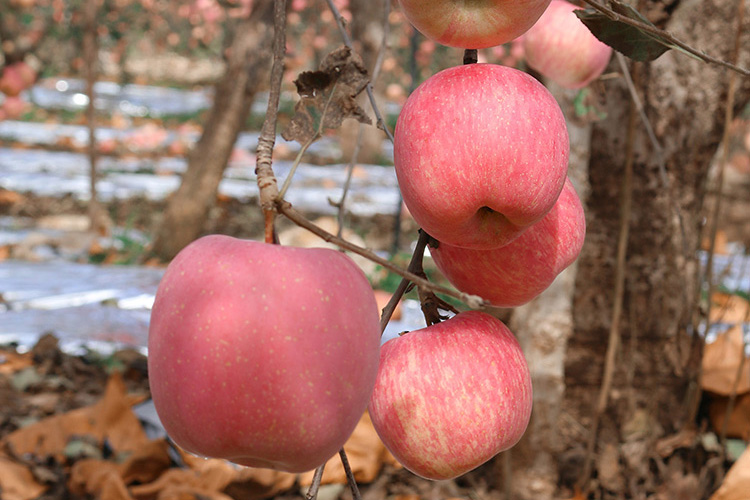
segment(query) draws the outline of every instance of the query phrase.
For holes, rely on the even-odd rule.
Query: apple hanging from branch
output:
[[[564,0],[552,0],[548,8],[537,22],[522,37],[526,60],[529,66],[544,76],[564,87],[575,89],[584,87],[601,75],[607,66],[612,54],[612,48],[598,40],[574,13],[579,7]]]
[[[374,294],[365,276],[349,257],[335,250],[292,248],[214,235],[201,238],[190,244],[172,261],[158,287],[149,330],[149,374],[152,396],[159,416],[172,439],[186,450],[205,456],[224,458],[243,465],[303,473],[322,464],[341,448],[365,410],[377,374],[380,339],[379,316]]]
[[[544,86],[524,72],[494,64],[472,64],[446,69],[430,77],[411,94],[401,112],[395,129],[394,162],[399,185],[406,205],[417,223],[428,233],[441,242],[468,248],[496,248],[508,243],[541,218],[552,208],[563,186],[567,172],[569,145],[565,120],[557,102]]]
[[[445,45],[467,49],[480,49],[500,45],[516,38],[529,29],[542,14],[551,0],[474,0],[470,1],[448,0],[400,0],[401,9],[408,20],[425,36]]]
[[[400,463],[415,474],[430,479],[450,479],[476,468],[500,452],[513,446],[521,438],[529,422],[532,406],[532,390],[529,369],[518,342],[508,328],[499,320],[483,312],[470,311],[461,313],[446,321],[400,336],[385,343],[381,349],[380,368],[368,411],[382,441]]]
[[[515,307],[528,302],[545,290],[564,269],[574,262],[580,253],[585,239],[585,216],[581,202],[571,183],[568,179],[559,197],[552,209],[544,217],[507,245],[496,249],[482,250],[462,248],[442,243],[430,248],[430,253],[437,267],[459,291],[478,295],[499,307]]]

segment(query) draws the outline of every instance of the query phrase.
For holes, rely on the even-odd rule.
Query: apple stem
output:
[[[323,474],[325,467],[325,463],[324,463],[316,469],[309,489],[305,496],[305,500],[315,500],[317,497],[319,488],[321,484]]]
[[[465,49],[463,57],[463,64],[473,64],[478,62],[478,49]]]
[[[284,68],[284,58],[286,43],[286,0],[274,1],[274,36],[270,91],[267,110],[256,150],[256,173],[259,190],[260,205],[264,214],[265,226],[265,243],[277,243],[278,239],[276,233],[274,223],[276,213],[275,206],[275,201],[278,196],[278,184],[272,166],[272,155],[275,142],[276,126]]]
[[[347,456],[343,447],[340,449],[339,454],[345,473],[346,473],[347,481],[350,487],[354,500],[361,500],[361,495],[358,488],[356,480],[353,473]]]
[[[383,309],[381,315],[381,336],[389,322],[394,311],[403,296],[407,291],[412,281],[404,277],[399,284],[397,288],[392,295],[390,300]],[[422,270],[422,259],[430,236],[424,230],[420,229],[418,239],[407,270],[411,272],[415,269]]]
[[[421,309],[425,317],[427,325],[436,324],[448,317],[439,313],[442,310],[459,313],[454,307],[437,296],[433,290],[422,286],[417,286]],[[418,240],[406,271],[427,281],[427,277],[423,268],[423,258],[425,249],[429,245],[436,247],[439,243],[424,230],[420,228]],[[404,276],[389,301],[383,309],[381,316],[381,336],[384,331],[397,305],[401,299],[414,285],[412,281]]]

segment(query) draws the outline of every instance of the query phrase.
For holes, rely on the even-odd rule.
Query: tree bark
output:
[[[709,167],[721,138],[729,72],[671,51],[649,64],[637,65],[635,83],[662,150],[670,187],[666,189],[661,179],[659,159],[640,120],[634,138],[633,210],[629,218],[630,236],[627,251],[624,305],[620,326],[621,340],[606,412],[601,416],[593,458],[594,480],[583,486],[598,490],[598,498],[659,494],[656,498],[701,498],[697,476],[667,445],[663,438],[694,427],[702,339],[689,333],[695,309],[703,194]],[[631,100],[623,79],[606,81],[605,106],[607,118],[593,125],[589,170],[591,191],[587,206],[587,240],[579,260],[573,307],[574,331],[569,341],[565,367],[565,395],[556,433],[563,438],[565,451],[558,456],[560,482],[571,487],[579,480],[587,456],[581,444],[589,440],[602,381],[612,315],[621,187],[625,161],[626,133]],[[729,61],[734,42],[736,2],[709,1],[651,2],[645,12],[662,12],[665,28],[689,44]],[[740,106],[750,95],[748,81],[744,81],[737,95]],[[750,59],[750,45],[745,42],[740,61],[746,67]],[[674,205],[679,206],[681,225]]]
[[[249,17],[240,24],[228,51],[226,73],[216,85],[214,102],[209,112],[201,138],[188,156],[188,165],[179,187],[169,200],[162,219],[155,233],[152,252],[161,259],[169,260],[188,244],[200,236],[216,197],[219,185],[238,135],[244,125],[256,93],[267,79],[271,58],[271,47],[273,35],[273,0],[257,0]]]
[[[564,442],[558,430],[565,386],[564,379],[565,360],[567,343],[573,331],[573,299],[577,267],[575,263],[560,274],[550,287],[529,303],[514,309],[509,324],[510,328],[518,338],[530,367],[533,387],[533,410],[530,423],[523,438],[512,451],[512,474],[502,473],[506,491],[511,491],[514,499],[539,499],[552,498],[557,488],[557,455],[564,451]],[[549,89],[559,102],[566,118],[570,142],[570,156],[568,174],[585,208],[589,192],[588,173],[592,124],[576,117],[573,101],[577,93],[548,82]]]

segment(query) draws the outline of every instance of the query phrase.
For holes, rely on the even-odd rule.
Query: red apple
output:
[[[438,241],[469,248],[495,248],[509,243],[528,226],[541,219],[553,206],[566,178],[569,148],[566,124],[557,102],[544,86],[524,72],[494,64],[469,64],[450,68],[433,75],[410,95],[400,114],[395,131],[394,162],[399,185],[405,202],[416,222]]]
[[[478,295],[499,307],[514,307],[528,302],[547,288],[561,271],[573,263],[580,253],[585,237],[585,218],[581,202],[569,179],[551,211],[512,242],[498,249],[482,250],[460,248],[440,242],[436,247],[429,250],[437,267],[456,288],[464,292]]]
[[[30,65],[23,61],[16,62],[12,65],[18,73],[24,85],[24,88],[28,88],[32,86],[36,80],[37,74],[36,72]]]
[[[22,73],[18,71],[15,64],[6,66],[3,68],[2,75],[0,75],[0,92],[4,93],[6,96],[13,97],[18,96],[26,87],[24,77]]]
[[[7,119],[16,119],[20,117],[23,113],[27,106],[27,104],[21,97],[17,96],[6,96],[1,106]]]
[[[603,73],[609,62],[613,49],[597,39],[573,12],[580,8],[564,0],[552,0],[546,11],[536,23],[523,37],[523,44],[528,65],[544,76],[564,87],[576,89],[584,87]]]
[[[529,29],[545,10],[550,0],[400,0],[401,10],[414,27],[427,37],[445,45],[462,48],[477,49],[495,46],[511,41]]]
[[[517,340],[502,322],[486,313],[471,311],[461,313],[447,321],[411,332],[386,342],[382,347],[377,381],[370,402],[369,411],[374,427],[385,445],[398,461],[415,474],[430,479],[450,479],[476,468],[500,452],[513,446],[522,436],[528,424],[532,407],[532,390],[529,369]]]
[[[283,247],[212,234],[195,241],[178,254],[167,269],[157,290],[149,332],[149,377],[155,407],[169,435],[186,450],[209,457],[224,458],[243,465],[295,472],[309,471],[325,462],[341,448],[366,408],[377,373],[380,341],[379,314],[374,296],[367,279],[350,258],[335,250]]]

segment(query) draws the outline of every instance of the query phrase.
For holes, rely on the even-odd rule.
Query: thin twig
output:
[[[279,198],[284,198],[298,167],[301,162],[303,156],[311,145],[319,138],[321,137],[324,129],[324,125],[327,113],[336,91],[337,82],[334,82],[327,100],[321,114],[320,121],[318,128],[313,136],[309,138],[301,148],[296,157],[278,195]]]
[[[265,225],[265,242],[270,243],[277,243],[277,236],[274,228],[275,210],[275,201],[279,194],[277,182],[272,166],[272,156],[276,135],[276,126],[284,67],[284,58],[286,43],[286,0],[274,0],[274,26],[273,59],[269,99],[265,118],[261,131],[256,152],[256,167],[255,172],[259,189],[260,205],[264,213]]]
[[[583,0],[583,2],[589,5],[596,10],[604,14],[611,19],[634,27],[649,34],[656,36],[678,47],[688,53],[698,58],[704,62],[719,65],[732,70],[745,76],[750,76],[750,69],[743,68],[736,65],[711,56],[700,50],[694,48],[674,37],[671,33],[653,26],[619,14],[594,0]]]
[[[392,134],[385,121],[375,99],[373,90],[372,83],[368,82],[365,89],[374,112],[379,129],[380,128],[384,131],[391,142],[395,142]],[[332,0],[326,0],[330,10],[333,14],[345,45],[354,52],[352,41],[345,27],[343,18]]]
[[[616,356],[621,342],[620,325],[622,314],[625,287],[627,248],[629,237],[629,228],[632,211],[634,147],[637,113],[635,103],[631,102],[629,120],[626,141],[626,153],[624,177],[623,176],[620,209],[620,226],[617,249],[613,305],[603,377],[587,443],[586,456],[579,483],[582,491],[586,491],[592,472],[593,462],[600,421],[606,409],[615,371]]]
[[[407,291],[411,281],[403,277],[396,290],[392,295],[390,300],[383,309],[381,315],[381,335],[384,333],[385,329],[391,318],[393,313],[403,296]],[[411,272],[418,268],[421,269],[422,267],[421,263],[430,237],[424,230],[420,230],[418,239],[409,264],[407,270]]]
[[[317,497],[325,467],[325,463],[324,463],[316,469],[313,476],[312,482],[305,496],[306,500],[315,500]]]
[[[362,498],[349,462],[346,454],[344,448],[340,449],[339,454],[345,473],[346,473],[347,481],[350,487],[354,500],[361,500]]]
[[[338,227],[337,232],[338,237],[342,236],[344,225],[344,220],[346,212],[345,207],[345,202],[350,189],[354,169],[356,165],[364,137],[364,125],[359,121],[356,143],[349,162],[347,166],[347,176],[343,187],[342,194],[338,202],[329,201],[330,204],[338,209],[337,220]],[[383,20],[383,35],[371,76],[371,82],[377,82],[387,48],[388,37],[390,30],[389,16],[391,8],[391,4],[390,0],[385,0]]]
[[[463,302],[473,309],[479,309],[490,306],[489,302],[478,296],[464,293],[434,284],[427,280],[397,266],[369,250],[337,237],[321,228],[303,216],[287,202],[279,199],[275,201],[277,211],[282,214],[295,224],[306,229],[315,234],[327,242],[334,244],[343,249],[361,256],[411,281],[417,286],[439,293],[453,297]]]
[[[715,250],[715,244],[719,226],[720,215],[723,207],[723,198],[721,194],[723,190],[726,166],[729,162],[731,121],[733,121],[737,82],[736,74],[732,73],[729,77],[727,102],[725,110],[724,129],[721,145],[721,158],[719,162],[715,202],[709,229],[710,233],[709,248],[706,265],[705,280],[708,286],[708,298],[705,316],[705,333],[708,333],[711,321],[710,317],[712,304],[711,297],[715,291],[716,285],[713,270],[713,265]],[[737,62],[741,45],[742,27],[744,19],[744,0],[739,0],[737,11],[737,26],[732,57]],[[730,399],[730,404],[727,409],[727,417],[724,422],[722,428],[721,443],[724,444],[727,420],[736,396],[737,380],[733,387],[733,395]],[[702,378],[702,364],[698,375]],[[737,371],[739,379],[741,371]],[[697,411],[694,406],[692,413]],[[742,353],[744,363],[744,349]]]

